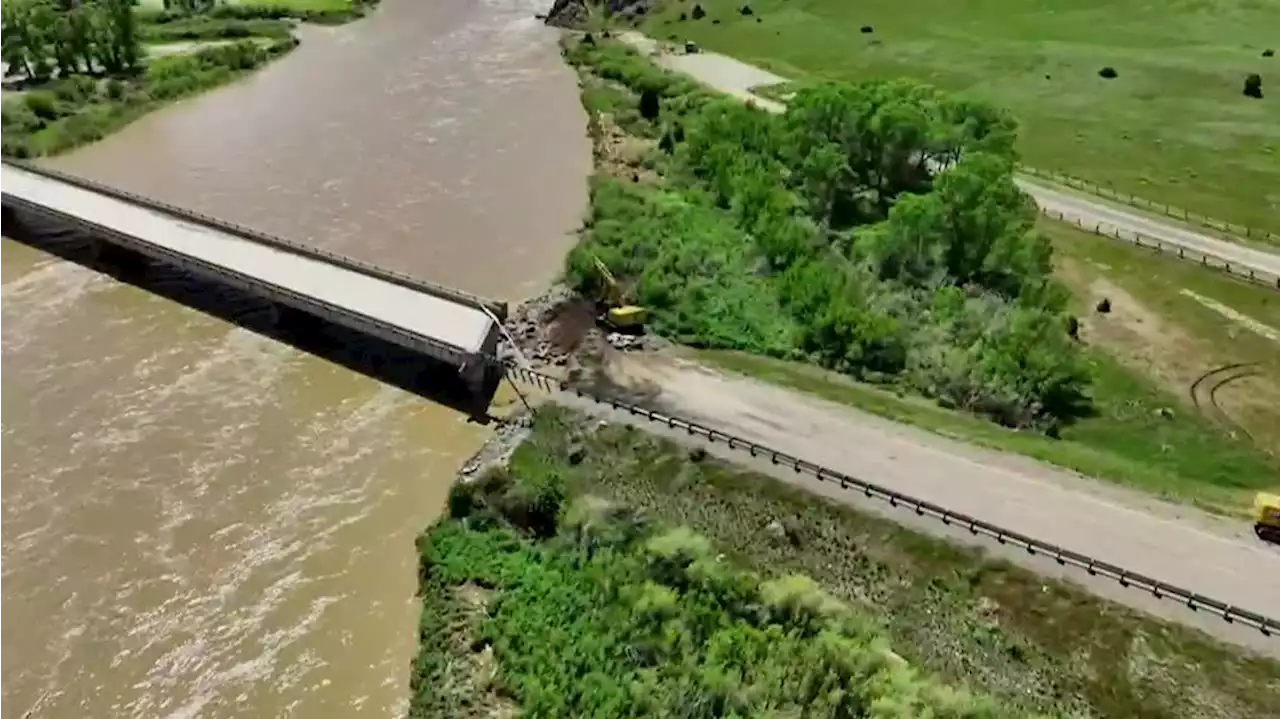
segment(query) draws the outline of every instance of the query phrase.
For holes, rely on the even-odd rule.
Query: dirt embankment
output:
[[[588,0],[557,0],[545,17],[545,22],[549,25],[570,29],[582,29],[586,27],[588,18],[594,13],[603,13],[607,10],[615,19],[620,18],[624,20],[638,18],[647,14],[655,4],[655,0],[602,0],[595,2]]]

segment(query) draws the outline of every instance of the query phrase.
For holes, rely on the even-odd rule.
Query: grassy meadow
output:
[[[1239,224],[1280,232],[1280,83],[1279,57],[1263,57],[1266,48],[1280,49],[1276,28],[1280,4],[1272,0],[1181,0],[1153,3],[1130,0],[992,0],[960,3],[943,0],[904,0],[853,3],[836,0],[759,0],[749,2],[753,15],[741,15],[742,0],[701,0],[706,19],[678,21],[692,10],[694,0],[664,0],[659,11],[649,15],[644,28],[656,37],[678,36],[792,78],[854,80],[909,77],[1009,108],[1021,124],[1019,149],[1026,164],[1063,172],[1133,194]],[[1263,100],[1243,96],[1243,79],[1253,72],[1263,76]],[[1113,67],[1119,76],[1107,80],[1097,74],[1104,67]]]

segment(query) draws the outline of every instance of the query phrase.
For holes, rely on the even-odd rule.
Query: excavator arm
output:
[[[621,290],[618,283],[608,268],[599,258],[593,257],[594,264],[601,277],[608,304],[603,319],[607,324],[620,329],[641,328],[647,319],[647,312],[644,308],[625,304],[623,298]]]
[[[593,257],[594,264],[601,276],[607,299],[613,308],[623,305],[623,300],[619,286],[616,280],[606,265],[597,257]]]

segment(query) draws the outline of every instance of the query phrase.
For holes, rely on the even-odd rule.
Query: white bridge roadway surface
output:
[[[985,450],[836,404],[740,376],[726,375],[687,363],[636,359],[628,372],[660,390],[655,402],[667,411],[815,463],[991,523],[1275,619],[1280,619],[1280,549],[1259,542],[1246,521],[1223,519],[1018,456]],[[763,461],[756,461],[757,468],[831,498],[889,514],[929,532],[978,543],[1018,563],[1086,585],[1096,594],[1203,630],[1220,638],[1280,658],[1280,638],[1228,623],[1206,612],[1191,612],[1178,604],[1098,577],[986,541],[925,518],[916,523],[914,514]],[[1280,255],[1250,249],[1068,192],[1019,181],[1043,208],[1109,231],[1134,232],[1250,268],[1265,276],[1280,277]],[[783,105],[752,95],[750,88],[786,81],[780,77],[720,54],[701,52],[693,55],[659,54],[656,61],[714,88],[777,113]],[[657,43],[631,31],[621,37],[644,53],[658,52]],[[743,462],[744,453],[708,444],[708,449]]]
[[[377,324],[405,333],[415,340],[426,338],[445,345],[462,357],[479,353],[495,322],[485,311],[327,261],[271,246],[45,176],[8,164],[2,165],[2,184],[5,195],[114,231],[148,246],[171,252],[252,278],[263,285],[292,293],[356,316],[362,328],[378,334]]]

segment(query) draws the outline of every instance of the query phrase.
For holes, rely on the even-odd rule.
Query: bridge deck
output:
[[[467,356],[479,353],[495,328],[492,318],[483,310],[318,258],[276,247],[52,178],[5,163],[0,181],[4,196],[117,233],[140,243],[179,254],[366,318],[412,335],[442,343]]]

